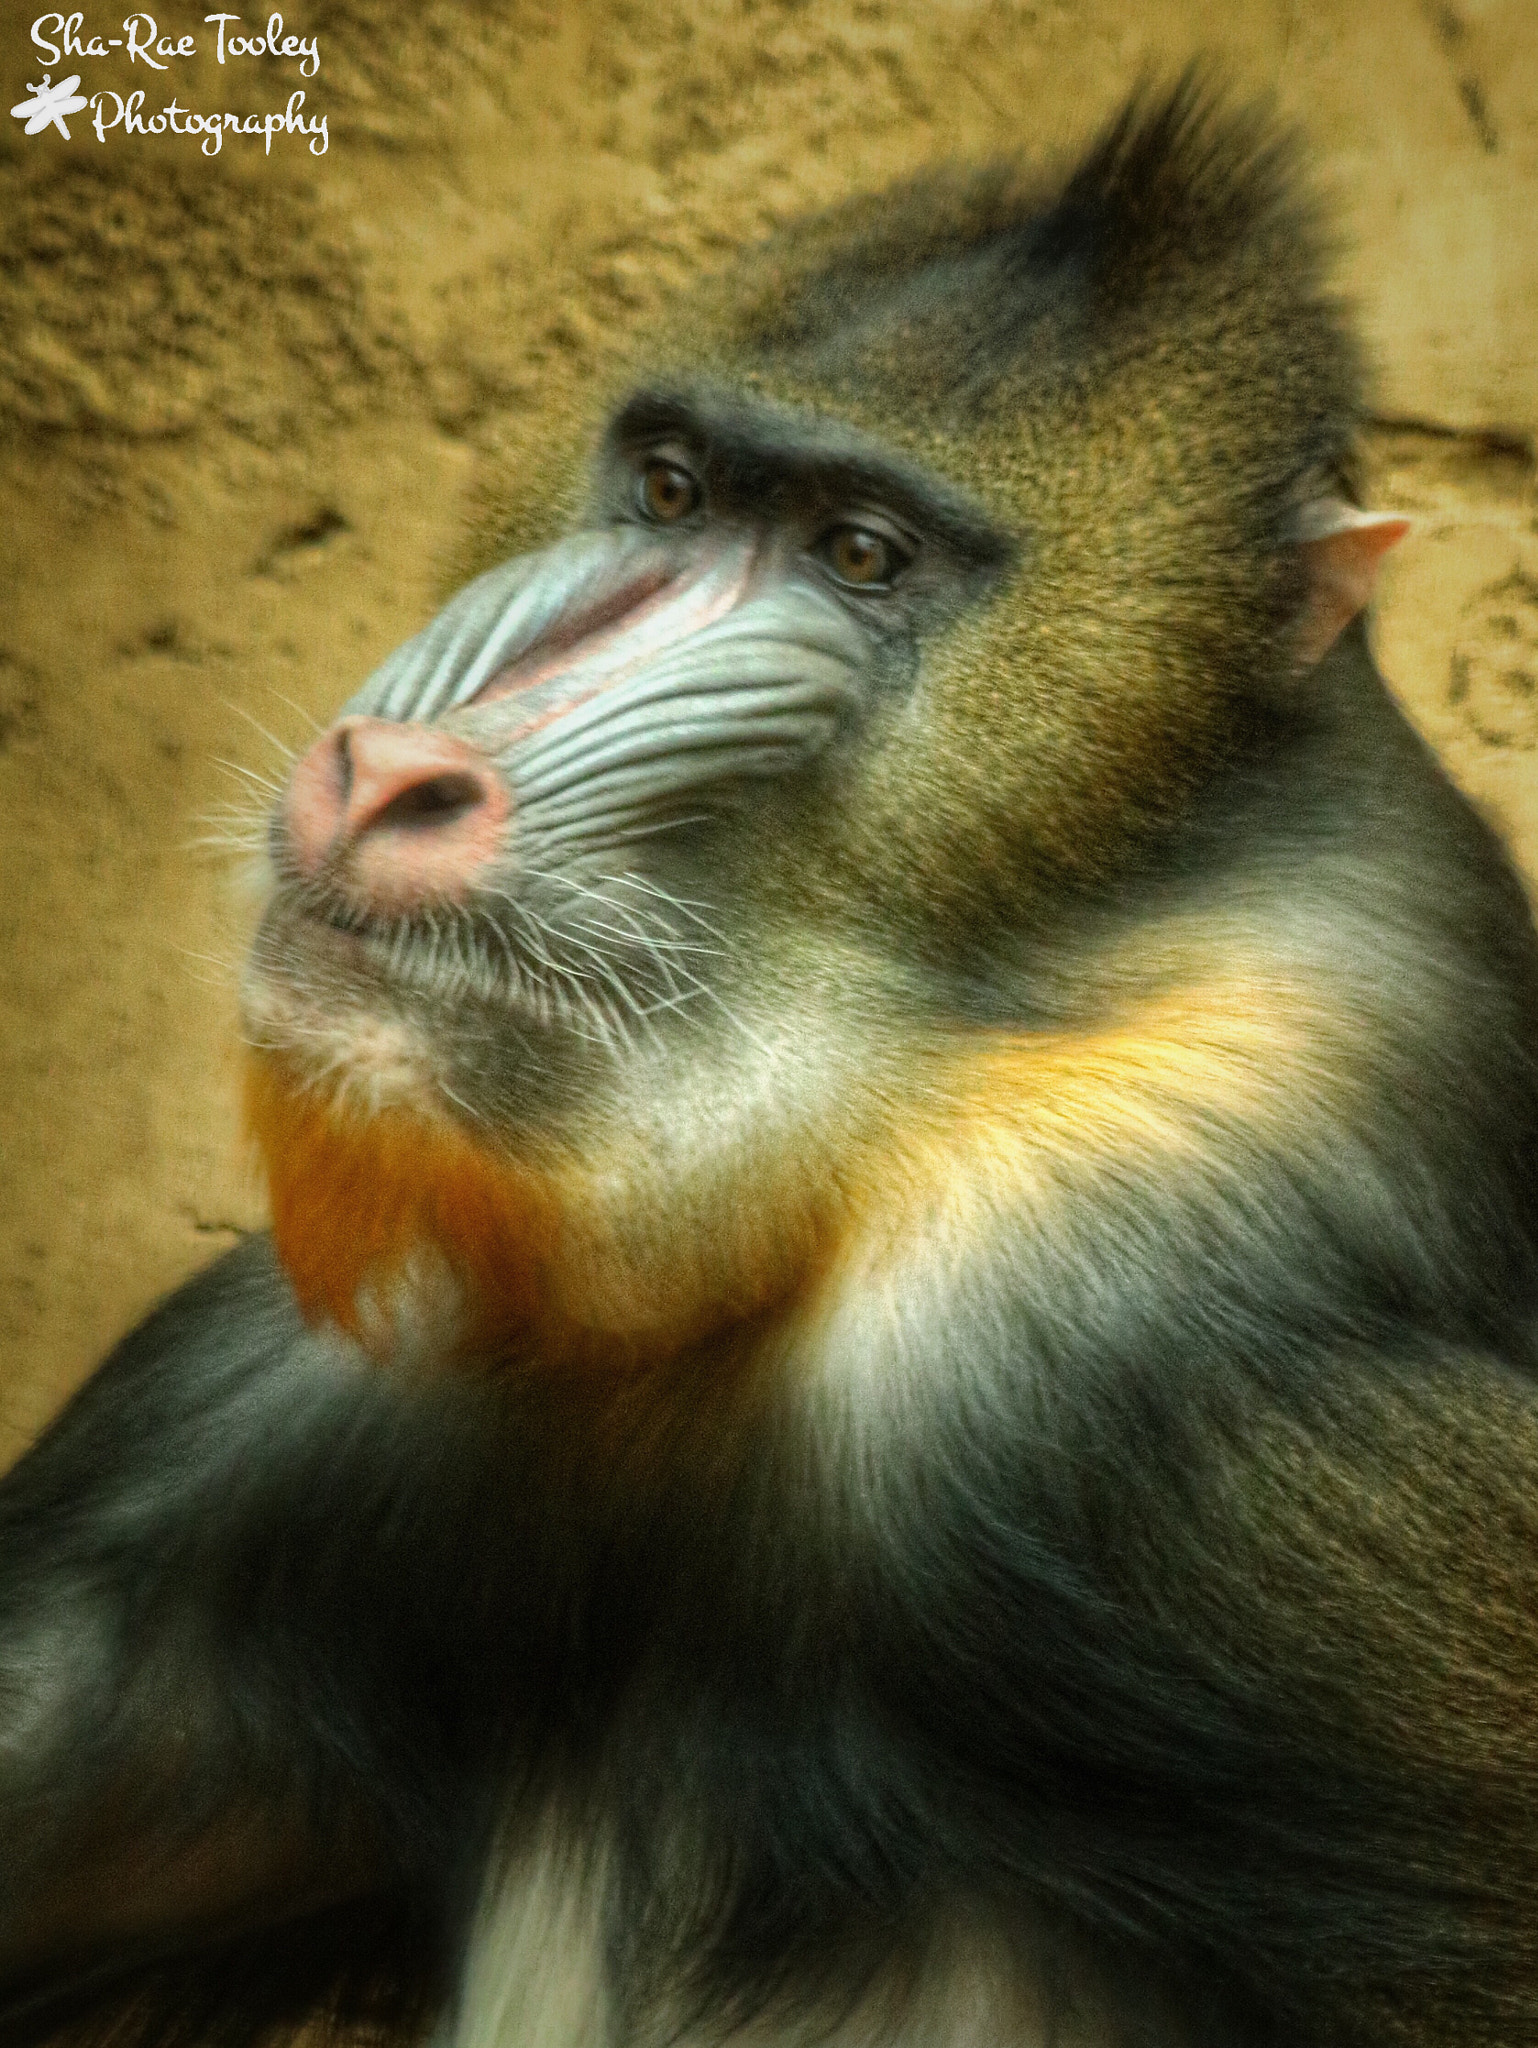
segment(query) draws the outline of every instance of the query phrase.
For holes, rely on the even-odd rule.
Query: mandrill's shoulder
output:
[[[1032,1357],[1075,1362],[1220,1353],[1257,1362],[1301,1342],[1380,1331],[1388,1343],[1428,1334],[1524,1356],[1538,1298],[1538,942],[1523,890],[1494,832],[1457,790],[1392,701],[1356,628],[1299,685],[1289,716],[1206,793],[1178,838],[1126,869],[1114,887],[994,955],[949,1020],[883,1093],[905,1105],[846,1181],[850,1220],[804,1320],[817,1355],[860,1381],[900,1360],[920,1381],[937,1370],[936,1330],[1006,1378]]]

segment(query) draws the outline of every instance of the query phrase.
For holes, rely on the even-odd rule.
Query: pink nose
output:
[[[369,908],[399,913],[465,894],[480,869],[501,851],[512,805],[489,759],[468,744],[425,725],[358,717],[339,721],[304,754],[294,768],[283,807],[289,854],[301,873],[310,878],[334,863],[349,893]]]

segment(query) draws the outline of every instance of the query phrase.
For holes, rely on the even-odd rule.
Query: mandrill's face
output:
[[[983,597],[1010,553],[1003,535],[944,488],[858,439],[777,409],[702,397],[639,395],[619,412],[605,440],[585,529],[555,547],[482,575],[376,673],[297,765],[271,825],[272,897],[246,980],[247,1035],[303,1078],[373,1109],[397,1101],[513,1126],[536,1107],[547,1111],[631,1054],[733,1003],[746,924],[756,929],[753,968],[763,973],[765,899],[793,899],[799,915],[819,922],[829,860],[815,851],[856,799],[856,740],[866,763],[912,699],[926,630]]]

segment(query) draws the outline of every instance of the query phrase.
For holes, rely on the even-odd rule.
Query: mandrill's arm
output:
[[[471,1406],[449,1391],[386,1379],[340,1341],[307,1332],[265,1239],[250,1240],[184,1288],[129,1336],[0,1487],[0,2030],[6,2044],[46,2037],[105,1998],[165,2010],[164,1987],[189,2023],[210,2023],[236,1979],[243,2009],[260,2010],[263,1941],[282,1942],[273,2017],[332,1998],[343,2008],[388,2000],[403,1977],[426,1974],[440,1933],[417,1902],[439,1891],[454,1835],[474,1833],[446,1757],[468,1740],[468,1710],[436,1652],[446,1586],[473,1596],[474,1560],[452,1565],[454,1503],[470,1508],[481,1475]],[[204,1951],[203,1975],[171,1957]]]

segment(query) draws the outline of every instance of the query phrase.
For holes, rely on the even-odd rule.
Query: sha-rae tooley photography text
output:
[[[120,78],[123,89],[97,82],[81,70],[56,81],[51,70],[25,88],[29,96],[11,109],[29,137],[51,128],[70,141],[69,118],[85,113],[99,143],[114,129],[133,137],[189,135],[198,139],[204,155],[218,155],[227,136],[260,138],[268,155],[275,137],[300,137],[315,156],[325,154],[330,143],[326,115],[306,112],[306,92],[301,86],[290,92],[282,111],[256,112],[204,111],[184,105],[175,93],[152,107],[147,90]],[[274,12],[259,26],[247,26],[238,13],[222,12],[204,15],[202,31],[164,32],[154,16],[142,10],[123,18],[119,36],[90,28],[82,12],[43,14],[32,22],[31,38],[42,60],[57,68],[73,62],[143,66],[150,73],[167,73],[205,48],[221,66],[264,59],[293,67],[302,78],[313,79],[320,70],[319,38],[288,30],[282,14]]]

